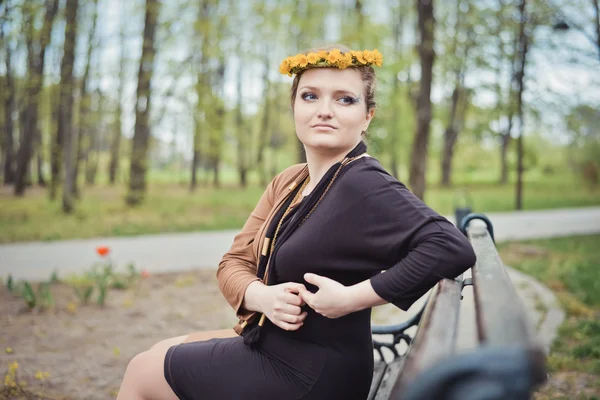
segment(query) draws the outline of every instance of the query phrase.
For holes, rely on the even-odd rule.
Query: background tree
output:
[[[12,12],[9,0],[6,0],[4,5],[3,14],[4,22],[0,24],[0,45],[4,53],[5,75],[1,81],[2,96],[3,118],[4,127],[2,138],[2,161],[3,181],[5,185],[14,183],[15,177],[15,155],[14,132],[13,116],[16,110],[16,91],[13,73],[13,68],[12,55],[13,51],[7,27],[8,21],[12,21]]]
[[[139,66],[135,113],[136,117],[130,164],[129,188],[125,203],[131,206],[139,204],[143,201],[146,190],[146,176],[148,157],[148,147],[150,136],[149,116],[151,105],[151,94],[150,87],[154,69],[155,47],[155,35],[160,4],[157,0],[146,0],[142,53]]]
[[[419,198],[424,199],[425,190],[426,168],[432,110],[431,99],[431,90],[433,77],[434,51],[434,30],[435,24],[433,0],[416,0],[418,15],[418,24],[420,39],[418,49],[421,62],[421,76],[417,101],[417,122],[411,157],[410,172],[410,183],[411,189]]]
[[[58,0],[45,0],[45,13],[41,30],[36,32],[34,23],[36,8],[32,3],[26,2],[23,6],[24,31],[26,35],[27,53],[27,75],[26,102],[25,109],[22,115],[22,137],[20,141],[16,160],[15,195],[22,196],[25,191],[26,180],[33,151],[33,145],[38,131],[38,113],[39,101],[43,83],[43,73],[46,56],[45,51],[47,46],[51,39],[50,35],[56,14],[58,10]]]
[[[71,213],[74,211],[75,191],[75,159],[74,161],[77,139],[76,132],[73,125],[73,112],[74,82],[73,71],[75,56],[75,41],[77,34],[77,15],[79,4],[78,0],[67,0],[65,8],[66,20],[63,58],[61,64],[60,103],[60,111],[58,123],[58,128],[64,138],[64,172],[65,172],[63,189],[62,208],[65,213]]]

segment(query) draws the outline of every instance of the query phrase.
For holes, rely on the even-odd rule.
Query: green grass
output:
[[[550,373],[565,378],[565,385],[580,385],[585,382],[581,393],[586,395],[585,399],[599,398],[600,394],[600,235],[563,238],[512,243],[504,243],[499,246],[500,254],[505,263],[535,277],[550,287],[556,294],[566,311],[567,316],[559,331],[559,336],[553,345],[548,361]],[[549,388],[544,388],[541,392],[546,392]],[[557,398],[542,396],[538,398]]]
[[[86,189],[73,215],[65,216],[60,209],[60,200],[52,202],[48,199],[46,191],[39,189],[32,190],[22,199],[14,199],[7,190],[0,192],[0,243],[36,240],[47,241],[74,238],[83,238],[109,236],[122,236],[166,232],[176,232],[239,228],[252,209],[263,191],[259,187],[254,187],[243,190],[236,188],[225,188],[217,190],[200,188],[191,194],[187,188],[180,185],[164,184],[151,186],[146,201],[141,207],[129,208],[124,204],[125,188],[102,186]]]
[[[101,183],[94,187],[84,187],[82,196],[73,215],[66,216],[62,213],[60,199],[51,203],[46,191],[40,188],[29,189],[24,198],[15,198],[10,187],[0,187],[0,243],[39,240],[45,241],[66,239],[204,230],[237,229],[242,226],[264,190],[254,173],[250,175],[250,186],[246,189],[237,188],[235,170],[228,169],[224,175],[224,183],[221,189],[201,187],[192,194],[188,189],[188,184],[182,170],[180,175],[171,171],[150,171],[149,176],[149,187],[146,203],[133,209],[125,206],[125,188],[122,184],[114,187]],[[432,208],[444,215],[452,215],[455,207],[461,200],[460,191],[465,190],[470,194],[472,211],[481,212],[514,211],[514,184],[502,186],[491,183],[480,182],[476,177],[465,173],[457,175],[455,188],[440,188],[430,183],[425,195],[425,201]],[[527,175],[524,191],[524,209],[529,210],[600,205],[600,188],[590,189],[580,184],[568,174],[548,176],[532,173]]]

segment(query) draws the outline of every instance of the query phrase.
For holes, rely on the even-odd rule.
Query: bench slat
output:
[[[473,282],[477,327],[479,340],[485,344],[502,346],[509,345],[534,345],[536,341],[534,336],[533,329],[524,311],[523,306],[500,258],[493,242],[488,232],[484,227],[476,226],[469,226],[468,234],[477,257],[477,262],[473,269]]]
[[[374,400],[387,400],[390,398],[391,392],[398,377],[403,367],[404,362],[404,358],[400,357],[388,364],[384,375],[378,390],[375,395]]]
[[[375,363],[372,382],[369,394],[367,400],[373,400],[378,390],[383,378],[387,368],[387,364],[382,361]]]
[[[462,278],[458,281],[443,279],[434,287],[414,340],[409,350],[401,373],[394,385],[391,394],[394,398],[398,397],[404,388],[420,373],[440,361],[449,357],[454,353],[459,316],[462,282]]]

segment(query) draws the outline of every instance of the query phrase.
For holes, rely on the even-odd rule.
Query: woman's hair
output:
[[[364,94],[367,112],[376,108],[375,92],[376,80],[375,70],[370,66],[351,66],[350,68],[358,70],[361,76],[361,78],[364,84]],[[290,96],[292,111],[293,111],[299,83],[301,77],[306,70],[303,70],[294,77],[290,92]],[[326,46],[320,47],[308,50],[304,53],[317,52],[322,50],[329,51],[335,49],[339,49],[343,54],[351,50],[344,45],[328,45]]]

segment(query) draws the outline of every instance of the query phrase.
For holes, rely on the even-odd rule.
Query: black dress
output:
[[[467,239],[447,220],[429,208],[386,172],[375,158],[363,157],[343,168],[337,180],[312,214],[281,246],[276,255],[276,267],[274,271],[276,283],[300,282],[313,292],[317,289],[303,280],[303,276],[307,271],[328,277],[348,286],[370,279],[374,289],[379,296],[405,310],[443,277],[454,278],[475,264],[475,255]],[[241,337],[180,344],[169,349],[164,364],[165,377],[179,398],[188,400],[233,399],[332,399],[365,400],[368,394],[373,372],[373,351],[370,327],[370,308],[335,319],[326,318],[306,307],[308,315],[300,329],[290,332],[282,330],[267,320],[261,332],[262,339],[258,348],[253,349],[245,345]]]

